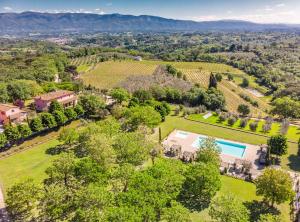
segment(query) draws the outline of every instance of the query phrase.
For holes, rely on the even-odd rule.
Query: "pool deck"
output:
[[[164,147],[170,147],[173,145],[180,145],[182,150],[182,152],[186,151],[194,153],[199,149],[194,147],[193,148],[193,144],[196,140],[200,136],[208,137],[205,135],[197,134],[189,132],[178,130],[174,130],[162,143]],[[232,164],[238,159],[241,160],[246,160],[252,162],[253,166],[253,168],[257,170],[261,169],[261,165],[258,162],[260,151],[260,147],[256,145],[247,144],[236,141],[224,140],[226,139],[220,138],[214,138],[217,139],[229,142],[237,143],[246,146],[246,148],[242,158],[237,157],[224,154],[220,154],[220,155],[222,162]],[[178,133],[179,131],[180,135],[178,137]],[[183,134],[187,134],[184,137]]]

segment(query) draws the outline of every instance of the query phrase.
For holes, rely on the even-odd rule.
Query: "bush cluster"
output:
[[[77,105],[73,108],[63,109],[61,105],[56,102],[50,104],[49,112],[44,112],[40,114],[26,123],[20,124],[15,126],[11,125],[7,125],[5,128],[4,133],[0,134],[0,149],[8,145],[12,145],[23,140],[24,140],[33,135],[33,133],[38,133],[44,130],[51,129],[62,126],[67,122],[77,119],[77,117],[83,115],[84,111],[81,105]]]
[[[251,99],[249,96],[242,93],[238,95],[244,100],[248,102],[255,107],[259,107],[259,105],[257,101]]]

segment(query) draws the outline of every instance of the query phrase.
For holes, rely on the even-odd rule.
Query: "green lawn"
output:
[[[188,117],[188,119],[193,120],[205,122],[213,124],[217,124],[222,126],[231,127],[233,128],[247,131],[252,132],[249,127],[250,123],[255,121],[254,120],[250,120],[245,128],[242,128],[238,125],[240,125],[240,120],[239,120],[232,126],[228,125],[228,121],[222,122],[219,121],[219,117],[215,115],[212,116],[205,120],[201,114],[193,114]],[[258,127],[256,133],[269,136],[276,135],[280,132],[281,124],[277,122],[272,123],[272,129],[267,133],[263,133],[262,126],[263,128],[264,121],[262,120],[258,122]],[[300,130],[298,127],[294,126],[290,126],[286,136],[287,136],[288,140],[290,140],[294,142],[298,142],[300,135]]]
[[[33,148],[11,156],[4,159],[0,160],[0,179],[1,185],[4,191],[15,183],[28,177],[33,178],[35,182],[39,183],[43,181],[46,177],[45,170],[50,166],[52,161],[56,157],[45,153],[47,149],[54,147],[60,143],[54,139]]]
[[[173,116],[168,116],[165,122],[161,123],[162,137],[164,138],[175,129],[178,129],[206,135],[220,138],[227,139],[239,142],[247,143],[256,145],[265,144],[267,143],[267,138],[263,136],[259,135],[254,135],[247,132],[236,131],[232,129],[219,127],[218,125],[209,125],[199,122],[190,121],[185,119],[181,117]],[[293,143],[289,143],[288,154],[282,157],[281,164],[283,168],[290,170],[296,171],[300,171],[300,158],[297,154],[298,149],[297,144]]]
[[[240,180],[225,176],[221,176],[222,185],[221,189],[216,196],[221,195],[232,194],[242,201],[246,206],[256,206],[256,210],[259,206],[252,201],[260,201],[261,199],[260,197],[256,196],[256,189],[254,184]],[[193,222],[201,222],[209,220],[208,209],[205,209],[204,211],[191,213],[191,218]],[[282,204],[276,207],[281,211],[282,215],[282,221],[286,221],[286,222],[290,221],[289,218],[289,206],[287,202],[286,204]]]
[[[77,68],[77,72],[80,73],[85,73],[83,72],[89,71],[87,70],[91,67],[89,65],[85,64],[83,65],[79,65]]]

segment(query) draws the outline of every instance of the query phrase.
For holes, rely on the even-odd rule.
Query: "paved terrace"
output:
[[[179,130],[174,130],[163,142],[163,146],[167,149],[171,147],[173,145],[180,145],[182,150],[182,153],[186,151],[194,153],[199,149],[195,147],[193,147],[193,143],[196,141],[199,136],[203,136],[206,137],[205,135],[195,134],[196,133],[187,132]],[[224,154],[220,154],[222,162],[230,164],[232,164],[237,160],[245,160],[249,161],[253,164],[253,168],[254,170],[258,170],[262,169],[262,166],[258,163],[260,152],[260,146],[242,143],[240,142],[227,140],[220,138],[214,138],[224,141],[237,143],[246,146],[246,148],[242,158],[237,158],[237,157]],[[183,137],[182,133],[187,135]]]

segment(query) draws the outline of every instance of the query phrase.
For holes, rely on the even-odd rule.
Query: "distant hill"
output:
[[[160,17],[144,15],[138,16],[115,14],[107,14],[103,15],[82,13],[57,13],[57,14],[33,12],[24,12],[22,13],[0,13],[0,34],[15,34],[36,33],[36,32],[44,34],[62,32],[66,33],[73,32],[85,33],[88,32],[110,32],[133,31],[139,31],[143,32],[148,31],[158,32],[165,31],[255,31],[278,30],[292,30],[296,29],[300,30],[300,25],[270,24],[260,24],[244,21],[228,20],[214,21],[200,22],[180,20],[168,19]]]

